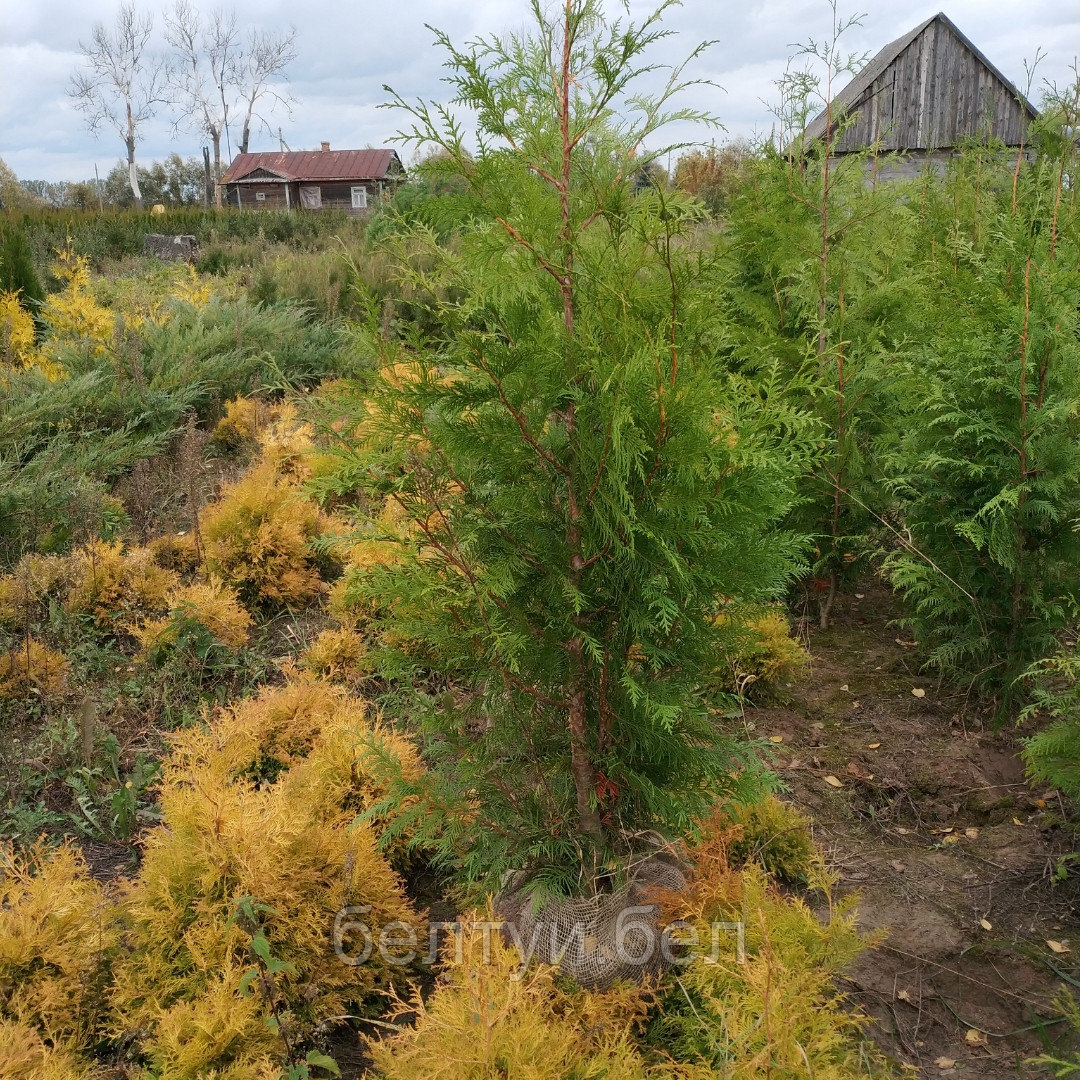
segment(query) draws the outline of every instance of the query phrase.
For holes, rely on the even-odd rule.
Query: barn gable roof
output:
[[[226,184],[252,177],[253,173],[269,173],[275,178],[301,182],[373,180],[382,180],[402,171],[397,152],[391,149],[371,149],[367,150],[273,152],[240,154],[231,164],[219,183]]]
[[[939,12],[881,49],[833,99],[831,113],[833,118],[854,113],[875,104],[874,99],[886,89],[891,89],[890,68],[896,68],[898,77],[906,55],[925,34],[927,40],[919,44],[932,52],[944,48],[943,42],[951,35],[978,65],[982,66],[995,86],[996,96],[1012,104],[1018,114],[1022,110],[1025,121],[1037,118],[1038,112],[1014,85],[944,13]],[[964,130],[964,117],[957,117],[954,105],[950,119],[957,131],[941,133],[942,141],[927,145],[933,138],[933,132],[921,138],[898,136],[901,142],[889,149],[939,149],[954,145],[957,137],[977,134],[977,125],[971,124],[971,130]],[[824,109],[805,129],[806,139],[822,138],[826,130],[826,113]],[[919,89],[918,109],[925,114],[936,104],[927,98],[928,88],[923,84]],[[950,87],[939,92],[957,94],[957,87]],[[836,149],[843,150],[859,148],[845,145]],[[929,131],[924,114],[921,126]],[[885,134],[884,130],[876,130],[875,135]],[[866,139],[867,146],[873,139]]]

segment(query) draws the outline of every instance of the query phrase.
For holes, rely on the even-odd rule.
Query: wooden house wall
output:
[[[238,206],[237,193],[239,191],[239,206],[246,210],[256,209],[283,210],[288,208],[285,191],[285,184],[278,182],[269,182],[265,183],[240,183],[227,185],[227,200],[230,206]],[[266,197],[259,201],[255,196],[260,193]]]
[[[367,202],[369,210],[374,204],[377,197],[378,187],[376,182],[355,181],[338,183],[321,183],[321,189],[322,205],[324,209],[337,209],[352,212],[352,199],[351,192],[353,187],[364,186],[367,190]]]
[[[288,201],[286,195],[286,184],[279,182],[246,182],[226,184],[225,199],[227,205],[248,210],[269,210],[300,209],[299,182],[289,182]],[[368,190],[367,209],[373,208],[380,196],[380,183],[376,181],[351,181],[335,183],[320,183],[322,208],[343,210],[359,214],[365,211],[352,211],[352,187],[363,186]],[[389,190],[395,185],[392,181],[381,186]],[[256,198],[256,193],[263,193],[265,197],[262,201]]]
[[[860,149],[881,138],[884,150],[929,149],[954,146],[964,136],[989,134],[1012,146],[1020,144],[1026,119],[1025,111],[1002,82],[948,27],[935,20],[891,63],[850,110],[856,118],[835,145],[836,153]]]

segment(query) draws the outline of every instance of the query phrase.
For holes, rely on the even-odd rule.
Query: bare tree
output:
[[[240,153],[248,152],[252,122],[257,119],[269,131],[269,123],[256,111],[260,99],[269,98],[289,111],[292,99],[274,88],[274,80],[279,77],[284,78],[285,69],[296,57],[295,45],[296,29],[291,27],[287,30],[274,33],[252,29],[244,54],[237,68],[239,100],[244,112]]]
[[[135,152],[141,125],[153,116],[156,105],[162,103],[163,60],[148,50],[154,23],[150,14],[137,12],[133,3],[125,2],[120,7],[114,28],[110,31],[101,22],[94,25],[89,44],[79,43],[86,67],[73,75],[68,93],[77,108],[84,113],[89,130],[96,134],[104,125],[113,128],[124,142],[127,152],[128,179],[136,206],[142,207],[142,198],[137,175]]]
[[[215,181],[221,181],[221,139],[226,134],[242,58],[240,33],[235,12],[216,8],[203,19],[187,0],[175,0],[171,13],[165,15],[166,39],[176,52],[169,69],[168,78],[172,102],[179,112],[174,125],[194,127],[209,136],[213,149]],[[216,206],[221,207],[221,188],[215,184]]]

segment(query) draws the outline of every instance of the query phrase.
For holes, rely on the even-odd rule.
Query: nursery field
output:
[[[821,87],[787,86],[789,146],[704,153],[668,178],[648,159],[667,121],[706,125],[677,79],[652,98],[632,91],[660,24],[610,27],[594,2],[570,0],[562,17],[523,36],[446,49],[452,94],[478,116],[478,141],[436,106],[395,97],[405,133],[426,155],[402,189],[366,217],[278,213],[6,213],[0,231],[0,1076],[28,1080],[422,1080],[760,1080],[1080,1076],[1076,800],[1080,795],[1080,210],[1077,198],[1080,86],[1049,94],[1022,153],[984,140],[911,180],[879,183],[875,151],[841,157],[799,136]],[[163,264],[139,254],[150,228],[195,233],[201,245],[194,265]]]

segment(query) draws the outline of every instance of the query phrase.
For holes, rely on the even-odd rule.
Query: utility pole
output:
[[[99,213],[103,213],[103,203],[102,190],[97,163],[96,160],[94,164],[95,174],[95,185],[98,197],[99,205]]]

